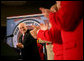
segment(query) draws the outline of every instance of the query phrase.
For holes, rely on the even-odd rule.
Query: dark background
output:
[[[38,13],[41,13],[41,11],[39,10],[40,7],[48,8],[49,9],[53,4],[55,4],[55,1],[52,1],[52,0],[51,1],[50,0],[49,1],[47,0],[47,1],[44,0],[44,1],[1,1],[1,34],[0,35],[1,36],[1,44],[0,45],[1,45],[1,55],[4,59],[10,59],[11,58],[11,59],[15,59],[16,55],[17,55],[17,53],[15,53],[15,50],[10,48],[6,43],[3,42],[6,41],[5,37],[6,37],[6,22],[7,20],[6,20],[6,17],[10,17],[10,16],[28,15],[28,14],[38,14]],[[11,58],[13,56],[13,58]],[[5,56],[3,57],[3,56]],[[5,58],[4,57],[5,57]]]

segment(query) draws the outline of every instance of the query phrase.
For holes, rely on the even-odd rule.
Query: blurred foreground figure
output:
[[[83,60],[83,1],[57,1],[58,12],[57,10],[57,12],[53,12],[49,10],[44,8],[40,8],[41,12],[42,10],[42,15],[43,13],[45,17],[49,17],[49,22],[51,23],[51,27],[49,31],[47,27],[48,26],[46,26],[42,24],[39,26],[41,27],[39,31],[37,31],[38,35],[37,33],[37,37],[43,39],[41,40],[52,41],[53,43],[53,50],[55,55],[54,56],[54,60]],[[61,43],[61,39],[62,37],[62,41]],[[61,31],[61,35],[60,33]]]

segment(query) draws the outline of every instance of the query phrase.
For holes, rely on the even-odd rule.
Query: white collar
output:
[[[24,37],[24,34],[23,35]]]

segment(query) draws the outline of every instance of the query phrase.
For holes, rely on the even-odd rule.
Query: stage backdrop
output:
[[[31,25],[34,25],[39,26],[40,23],[45,23],[43,24],[48,23],[48,19],[43,16],[45,15],[41,14],[34,14],[32,15],[25,15],[19,16],[7,17],[7,36],[14,35],[12,36],[7,38],[7,44],[12,47],[16,48],[16,45],[21,34],[19,31],[18,27],[17,26],[21,23],[25,23],[29,29],[32,29]]]

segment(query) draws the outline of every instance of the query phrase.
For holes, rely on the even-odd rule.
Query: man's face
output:
[[[26,30],[27,32],[27,27],[25,25],[21,24],[19,28],[20,32],[23,34],[25,34]]]

